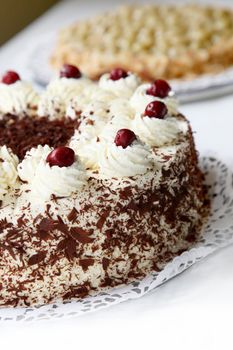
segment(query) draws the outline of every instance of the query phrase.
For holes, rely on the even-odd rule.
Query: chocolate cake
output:
[[[141,279],[153,271],[161,269],[172,258],[191,246],[200,234],[208,211],[203,175],[199,169],[191,128],[186,118],[178,112],[175,97],[168,83],[159,79],[150,84],[141,84],[140,79],[132,73],[117,69],[101,77],[99,82],[94,82],[83,76],[75,66],[65,65],[62,69],[60,76],[50,83],[40,96],[14,72],[8,72],[1,78],[0,91],[4,92],[4,100],[0,98],[0,279],[0,307],[30,306],[81,298],[102,290]]]

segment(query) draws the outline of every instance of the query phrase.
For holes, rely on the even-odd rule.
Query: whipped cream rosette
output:
[[[39,146],[27,152],[24,160],[18,165],[19,175],[22,180],[27,181],[32,195],[38,197],[39,200],[45,201],[50,199],[52,195],[65,197],[69,196],[74,192],[78,191],[85,185],[87,177],[85,170],[79,160],[77,156],[74,156],[73,162],[68,166],[65,164],[59,164],[55,161],[60,157],[59,151],[65,149],[65,147],[61,147],[54,150],[46,145],[43,147]],[[55,159],[54,157],[50,163],[49,159],[49,155],[54,154],[55,152]],[[72,152],[72,149],[66,148]]]
[[[153,101],[159,101],[165,103],[168,109],[169,114],[172,115],[177,114],[178,110],[178,104],[177,100],[174,95],[174,93],[171,89],[168,93],[167,96],[163,97],[160,95],[155,95],[156,93],[152,94],[153,90],[151,92],[151,87],[155,85],[152,84],[141,84],[136,90],[132,96],[130,100],[130,105],[134,108],[136,112],[142,113],[145,109],[148,104]]]
[[[36,114],[39,99],[39,95],[37,93],[29,83],[21,80],[18,74],[12,71],[10,71],[2,77],[2,81],[0,83],[0,116],[8,113],[17,115],[18,116],[23,116],[25,115],[32,116]]]
[[[86,88],[91,88],[93,82],[88,78],[83,76],[80,72],[76,72],[76,74],[72,75],[64,73],[64,74],[60,73],[60,77],[55,78],[54,80],[50,82],[45,91],[42,95],[39,103],[38,110],[38,114],[41,116],[49,116],[50,119],[61,118],[65,117],[66,110],[72,99],[79,95],[84,99],[86,95],[82,96],[82,91]],[[71,67],[70,64],[66,66]]]
[[[99,158],[100,176],[108,178],[116,177],[117,178],[128,177],[145,174],[147,172],[153,167],[150,150],[143,144],[137,140],[134,140],[132,144],[124,148],[122,146],[118,146],[114,143],[108,143],[101,151],[100,160]]]
[[[126,72],[120,69],[116,69],[110,73],[105,74],[100,78],[99,82],[99,86],[103,89],[107,91],[111,91],[113,93],[117,96],[120,97],[124,96],[125,98],[129,98],[133,94],[135,90],[139,85],[141,81],[138,76],[129,72]]]
[[[1,146],[0,149],[0,198],[1,202],[3,200],[5,195],[14,188],[17,183],[18,177],[17,168],[18,162],[18,158],[10,149],[5,146]]]

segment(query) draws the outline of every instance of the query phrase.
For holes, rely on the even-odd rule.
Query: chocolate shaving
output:
[[[103,269],[106,270],[107,270],[108,267],[110,263],[110,260],[109,259],[104,257],[102,260]]]
[[[47,218],[43,218],[39,224],[38,227],[39,230],[42,231],[48,232],[53,230],[54,228],[54,220]]]
[[[108,216],[109,216],[110,210],[108,209],[106,210],[104,210],[101,214],[100,218],[97,223],[96,225],[99,230],[102,230],[103,227],[105,222],[106,221]]]
[[[31,266],[37,264],[38,264],[44,260],[46,255],[46,253],[41,251],[41,252],[38,253],[31,256],[28,261],[28,265]]]
[[[68,260],[72,260],[73,258],[77,257],[77,242],[70,237],[69,237],[60,241],[57,246],[58,251],[64,251],[66,256]]]
[[[74,223],[76,221],[78,214],[78,213],[75,207],[73,207],[73,208],[69,214],[68,214],[67,218],[70,222]]]
[[[93,232],[94,231],[87,231],[82,229],[78,227],[73,227],[70,229],[70,233],[72,237],[72,238],[78,241],[83,244],[93,243],[94,239],[89,237]]]
[[[87,286],[81,286],[79,287],[70,289],[72,290],[68,292],[64,295],[64,299],[79,298],[83,298],[88,294],[89,290]]]
[[[47,144],[51,147],[54,147],[66,145],[69,139],[73,136],[74,132],[78,125],[77,121],[70,118],[66,118],[62,120],[50,120],[46,117],[38,118],[40,117],[33,117],[26,116],[22,118],[9,114],[5,114],[0,121],[0,144],[1,146],[5,145],[10,148],[18,156],[21,161],[24,157],[25,153],[33,147]]]
[[[94,265],[94,259],[90,258],[85,258],[87,259],[80,259],[79,262],[80,266],[82,267],[84,271],[87,271],[88,267]]]
[[[68,260],[72,260],[73,258],[77,257],[76,248],[77,243],[72,238],[68,238],[66,241],[66,246],[65,250],[66,256],[68,259]]]

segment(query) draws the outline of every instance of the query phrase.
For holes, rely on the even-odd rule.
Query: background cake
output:
[[[191,129],[187,120],[177,110],[177,104],[170,86],[163,80],[157,80],[150,84],[141,84],[140,78],[128,71],[116,69],[102,76],[97,83],[84,76],[75,66],[65,65],[57,78],[52,81],[40,96],[14,72],[7,72],[3,77],[0,86],[4,99],[0,100],[0,171],[1,175],[0,186],[1,207],[0,212],[0,306],[22,306],[37,305],[59,300],[83,297],[101,290],[142,278],[154,270],[162,268],[167,261],[189,247],[199,235],[208,210],[202,174],[199,169]]]
[[[59,35],[51,60],[52,65],[58,70],[64,62],[79,65],[82,70],[92,78],[98,79],[104,73],[111,69],[119,66],[136,73],[145,80],[155,80],[158,76],[166,79],[183,78],[190,78],[205,73],[215,73],[233,65],[233,13],[231,9],[223,8],[219,6],[186,4],[151,5],[124,6],[114,11],[108,12],[87,20],[80,21],[62,30]]]

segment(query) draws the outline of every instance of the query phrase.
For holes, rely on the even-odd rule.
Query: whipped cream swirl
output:
[[[135,112],[128,100],[123,97],[121,98],[117,98],[112,101],[111,102],[109,106],[110,112],[110,114],[114,117],[118,117],[122,119],[124,118],[129,119],[133,119],[135,114]]]
[[[177,138],[180,133],[186,132],[187,128],[187,123],[180,121],[174,117],[167,117],[163,119],[153,118],[148,117],[138,113],[132,123],[132,128],[136,135],[138,135],[140,139],[148,145],[152,147],[159,147],[172,142]]]
[[[79,128],[79,130],[76,130],[75,133],[70,142],[70,147],[74,149],[75,153],[78,154],[82,162],[86,168],[91,169],[96,169],[98,166],[98,158],[99,146],[100,148],[98,137],[102,130],[108,122],[110,117],[108,107],[105,102],[99,101],[95,101],[88,104],[84,109],[80,117],[81,121]]]
[[[81,190],[86,184],[87,178],[85,170],[77,159],[70,167],[63,167],[61,168],[57,166],[50,167],[50,165],[42,160],[38,166],[36,174],[32,182],[32,192],[40,198],[42,198],[45,200],[49,200],[52,194],[61,197],[65,197],[70,196],[73,192],[77,192]]]
[[[111,90],[100,88],[99,86],[95,86],[95,88],[92,93],[91,96],[91,100],[96,101],[105,102],[106,104],[111,102],[112,100],[116,99],[116,95]]]
[[[123,98],[117,98],[111,102],[109,106],[109,113],[111,117],[111,118],[108,122],[102,129],[100,134],[99,135],[100,139],[106,141],[112,141],[114,138],[118,130],[124,128],[130,129],[131,127],[131,123],[134,117],[134,110],[129,104],[128,100]]]
[[[30,151],[24,161],[20,165],[20,170],[21,178],[25,178],[27,182],[32,195],[38,199],[45,201],[49,200],[52,194],[60,197],[65,197],[69,196],[74,192],[80,191],[83,186],[85,186],[87,179],[86,171],[81,164],[77,156],[75,162],[71,166],[67,167],[50,166],[46,161],[46,157],[52,150],[52,148],[45,146],[38,146],[37,148]],[[27,170],[29,173],[27,176]]]
[[[67,109],[72,99],[79,95],[82,100],[83,91],[94,83],[90,80],[88,78],[82,77],[78,79],[68,78],[63,77],[61,78],[57,78],[52,81],[47,87],[46,91],[41,97],[38,108],[38,114],[41,116],[47,116],[52,119],[60,119],[65,117]]]
[[[0,149],[0,200],[3,200],[5,194],[6,194],[11,190],[14,188],[18,181],[17,164],[18,166],[18,158],[10,149],[5,146],[1,146]]]
[[[88,135],[85,136],[82,134],[77,130],[76,130],[74,135],[71,139],[69,146],[70,147],[71,147],[80,158],[83,165],[84,165],[86,169],[96,170],[98,167],[98,162],[100,146],[97,136],[93,136],[89,137]]]
[[[30,84],[21,80],[9,85],[0,82],[0,113],[4,114],[8,113],[20,115],[35,115],[37,108],[39,97]]]
[[[112,142],[114,139],[118,130],[125,128],[127,129],[131,129],[131,126],[132,120],[129,118],[120,115],[118,116],[114,116],[105,126],[99,135],[99,139],[102,141],[107,142]]]
[[[23,160],[19,164],[17,168],[19,176],[22,181],[31,182],[36,174],[37,168],[39,164],[42,159],[46,159],[47,155],[52,151],[52,148],[47,145],[43,146],[42,145],[38,145],[38,146],[31,149],[31,150],[27,151],[25,156]]]
[[[99,171],[100,175],[104,178],[119,178],[140,175],[145,173],[153,167],[150,150],[143,144],[139,141],[135,140],[132,144],[124,149],[120,146],[116,146],[113,142],[105,145],[102,150],[100,155],[99,164]]]
[[[117,97],[112,93],[113,92],[102,90],[104,89],[99,88],[97,84],[89,85],[77,96],[73,98],[70,102],[67,107],[66,114],[66,116],[70,117],[73,119],[77,118],[80,114],[82,112],[86,113],[92,104],[92,112],[93,110],[93,105],[98,104],[102,104],[102,107],[105,103],[105,105],[104,109],[107,110],[109,109],[109,103]],[[98,107],[97,105],[97,109],[99,109]]]
[[[132,96],[130,100],[130,105],[134,108],[136,112],[142,113],[144,112],[146,107],[150,102],[155,101],[160,101],[164,103],[167,107],[168,109],[168,114],[173,115],[177,114],[178,103],[176,98],[174,97],[174,93],[173,91],[169,92],[169,93],[168,97],[164,98],[154,97],[156,96],[146,94],[146,90],[150,87],[150,84],[141,84],[136,90]]]
[[[132,95],[135,90],[140,83],[140,78],[134,74],[130,73],[129,73],[127,77],[116,80],[115,81],[110,79],[110,74],[108,73],[103,75],[102,75],[99,81],[99,85],[102,89],[113,92],[116,96],[128,98]]]

